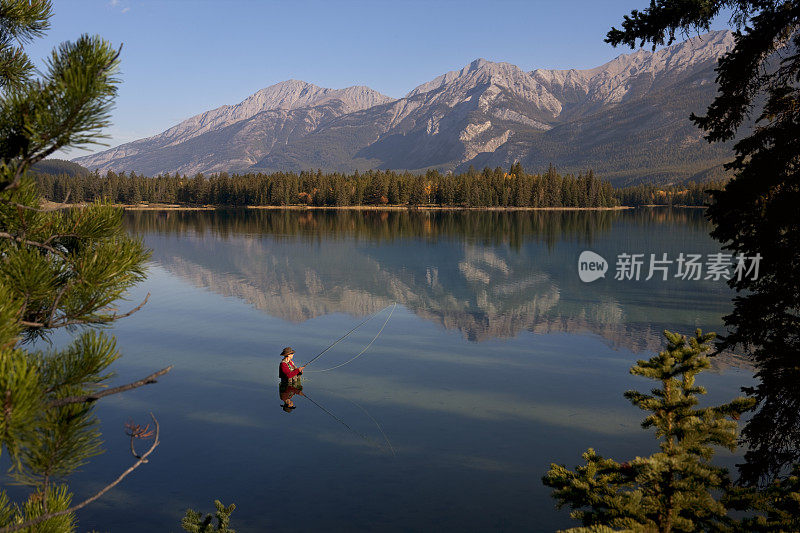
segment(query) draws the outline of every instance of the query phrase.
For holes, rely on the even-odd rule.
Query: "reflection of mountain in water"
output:
[[[171,273],[226,296],[236,296],[271,315],[295,322],[338,311],[364,317],[395,301],[421,317],[462,333],[473,341],[514,336],[525,330],[540,333],[587,331],[603,336],[610,344],[638,351],[660,348],[663,329],[718,329],[729,305],[729,294],[723,282],[621,282],[613,280],[613,273],[591,285],[580,282],[576,273],[577,255],[588,247],[605,256],[613,266],[617,252],[706,253],[718,251],[707,233],[702,214],[694,211],[645,210],[633,212],[525,212],[513,213],[301,212],[245,211],[225,213],[135,213],[128,217],[131,230],[142,234],[156,261]]]

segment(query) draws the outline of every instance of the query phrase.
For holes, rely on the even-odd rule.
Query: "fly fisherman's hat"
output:
[[[280,355],[282,356],[280,357],[284,357],[295,353],[293,349],[290,347],[285,347],[282,351]]]

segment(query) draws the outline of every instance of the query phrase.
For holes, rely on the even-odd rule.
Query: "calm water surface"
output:
[[[721,317],[730,311],[730,293],[723,281],[616,281],[612,273],[588,285],[577,278],[577,257],[589,248],[613,263],[618,253],[712,253],[719,250],[700,211],[653,209],[619,212],[477,213],[273,212],[269,211],[134,213],[126,215],[126,226],[153,250],[148,279],[131,294],[132,302],[152,293],[145,308],[113,329],[124,356],[115,366],[118,382],[134,380],[172,363],[175,369],[156,384],[99,402],[98,408],[107,450],[72,480],[78,498],[107,482],[131,462],[122,425],[129,418],[145,423],[151,410],[162,424],[162,443],[150,461],[99,502],[79,514],[82,531],[176,531],[187,506],[210,512],[213,499],[237,503],[232,522],[238,531],[384,530],[549,531],[575,524],[555,504],[540,480],[552,461],[574,465],[588,446],[620,460],[653,452],[656,441],[638,426],[643,414],[621,396],[629,388],[649,389],[652,384],[627,372],[636,359],[648,357],[662,345],[662,329],[721,331]],[[365,318],[395,302],[397,307],[381,335],[362,357],[336,370],[318,372],[352,358],[375,336],[389,310],[384,311],[310,366],[294,412],[282,411],[276,375],[280,349],[290,344],[301,364]],[[727,400],[752,379],[749,371],[724,362],[699,380],[711,390],[707,401]],[[722,453],[719,462],[733,466],[738,457]]]

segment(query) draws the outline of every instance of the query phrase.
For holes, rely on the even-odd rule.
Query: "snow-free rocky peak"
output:
[[[336,90],[293,79],[264,88],[235,105],[226,105],[192,117],[159,134],[74,160],[91,169],[125,171],[154,175],[165,172],[233,172],[320,169],[351,172],[373,168],[462,170],[468,166],[506,166],[518,161],[534,172],[552,163],[564,171],[581,171],[590,167],[605,177],[638,180],[657,175],[659,180],[690,177],[720,165],[731,157],[729,145],[708,145],[688,118],[691,112],[702,112],[716,95],[716,61],[735,45],[732,32],[717,30],[656,51],[638,50],[591,69],[537,69],[527,72],[514,64],[477,59],[458,70],[449,71],[415,88],[397,100],[360,85]]]
[[[176,144],[197,136],[208,131],[219,129],[254,116],[259,113],[270,110],[290,110],[323,105],[335,100],[343,103],[343,112],[348,113],[371,107],[375,105],[392,101],[393,99],[364,86],[355,86],[342,89],[323,88],[300,80],[287,80],[260,90],[236,105],[226,105],[192,117],[150,139],[157,140],[169,140],[169,144]]]

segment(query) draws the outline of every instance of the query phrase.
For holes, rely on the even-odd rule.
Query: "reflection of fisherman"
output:
[[[284,402],[281,406],[285,412],[290,413],[296,408],[292,400],[292,397],[297,394],[304,396],[301,385],[291,385],[287,382],[282,382],[279,386],[279,398]]]
[[[300,380],[299,376],[302,375],[302,372],[305,367],[297,367],[293,361],[294,350],[290,347],[285,347],[281,353],[283,358],[279,366],[279,376],[282,383],[288,383],[297,384]]]

